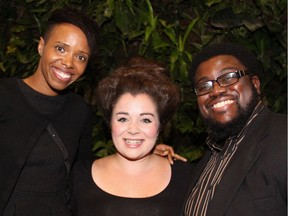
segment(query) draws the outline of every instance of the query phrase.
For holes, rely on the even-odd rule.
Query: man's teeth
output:
[[[213,105],[213,108],[220,108],[226,105],[233,103],[233,100],[227,100],[225,101],[224,101],[217,103]]]
[[[65,73],[61,71],[57,70],[56,72],[61,78],[65,79],[69,79],[71,76],[71,74],[69,73]]]

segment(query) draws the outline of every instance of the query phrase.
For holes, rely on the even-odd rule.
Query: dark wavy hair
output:
[[[218,43],[220,44],[215,44],[208,46],[207,46],[197,53],[194,57],[191,64],[190,69],[189,76],[194,86],[194,79],[198,68],[201,63],[214,57],[220,55],[230,55],[236,58],[242,64],[245,66],[249,74],[258,76],[260,79],[263,74],[263,69],[259,61],[252,51],[242,46],[237,44],[227,43]]]
[[[91,18],[85,14],[83,12],[73,8],[63,8],[57,9],[51,13],[50,17],[48,19],[45,30],[43,36],[43,37],[46,41],[49,37],[50,33],[55,26],[60,24],[67,23],[74,25],[81,29],[85,35],[87,40],[90,51],[90,56],[93,57],[96,55],[97,51],[97,41],[99,40],[98,35],[98,27],[95,21]]]
[[[165,73],[166,72],[165,68],[152,61],[137,57],[132,59],[128,64],[128,66],[122,66],[118,68],[109,76],[105,78],[99,83],[97,91],[97,98],[99,107],[107,124],[110,124],[113,108],[122,94],[129,93],[133,95],[142,94],[146,94],[150,96],[156,105],[159,117],[160,125],[161,130],[177,110],[180,100],[180,96],[178,88],[176,86]]]

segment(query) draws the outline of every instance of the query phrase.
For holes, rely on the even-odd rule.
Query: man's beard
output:
[[[244,127],[249,119],[255,108],[259,102],[259,96],[255,88],[253,86],[252,88],[252,97],[250,101],[246,107],[244,108],[237,104],[238,110],[238,114],[234,119],[227,123],[223,124],[218,122],[213,119],[209,118],[203,118],[204,125],[206,126],[207,130],[208,133],[211,139],[217,143],[225,140],[229,137],[232,137],[238,134]]]

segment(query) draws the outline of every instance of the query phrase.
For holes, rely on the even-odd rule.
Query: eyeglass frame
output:
[[[247,70],[237,70],[235,71],[226,73],[221,75],[214,80],[210,80],[201,82],[195,85],[194,87],[194,91],[196,95],[196,96],[200,96],[210,93],[212,90],[213,92],[214,87],[214,83],[217,82],[220,87],[226,87],[234,84],[238,82],[241,77],[248,75],[247,72]],[[237,76],[237,81],[234,82],[230,84],[224,84],[224,85],[220,83],[219,82],[218,80],[228,75],[229,74],[236,74]],[[211,83],[212,81],[211,88],[211,89],[207,92],[200,94],[198,94],[196,88],[197,90],[197,86],[201,85],[199,84],[207,83]]]

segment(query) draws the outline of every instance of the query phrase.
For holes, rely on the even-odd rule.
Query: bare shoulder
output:
[[[96,160],[92,163],[92,172],[96,171],[96,172],[98,171],[105,170],[109,165],[111,161],[112,156],[106,156],[108,157],[104,157]]]
[[[167,173],[170,173],[171,171],[171,165],[168,160],[169,159],[156,155],[152,155],[153,159],[153,162],[152,163],[154,168],[162,171],[163,174],[163,172]]]

